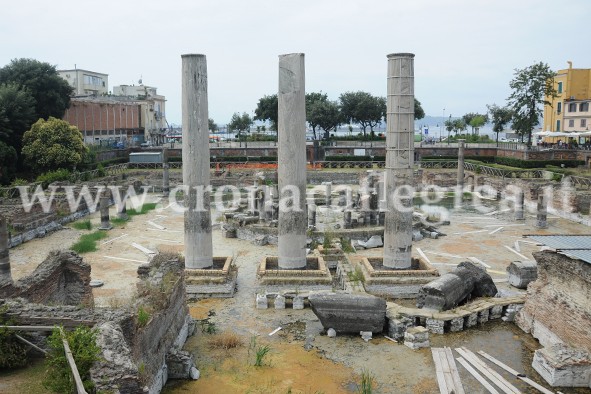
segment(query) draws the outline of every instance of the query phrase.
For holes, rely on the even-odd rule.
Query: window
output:
[[[582,102],[584,103],[580,103],[579,107],[579,111],[582,112],[588,112],[589,110],[589,102]]]
[[[560,102],[558,102],[557,107],[557,113],[561,113],[562,111],[562,103]]]
[[[576,112],[577,108],[577,104],[575,103],[570,103],[568,109],[569,107],[569,112]]]
[[[561,126],[560,120],[557,120],[556,123],[556,131],[561,131],[560,125]]]
[[[588,125],[587,124],[586,119],[581,119],[580,124],[581,127],[584,128]]]
[[[103,83],[102,78],[96,76],[88,75],[84,74],[84,84],[89,85],[101,86],[102,84],[104,87]]]
[[[569,122],[569,127],[574,127],[574,119],[570,119]]]
[[[558,82],[557,93],[560,93],[558,94],[562,93],[563,89],[563,84],[562,82]]]

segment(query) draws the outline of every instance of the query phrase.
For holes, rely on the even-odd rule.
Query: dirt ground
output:
[[[325,335],[318,320],[311,310],[256,310],[254,303],[256,288],[256,268],[263,256],[276,255],[276,246],[255,246],[239,239],[223,239],[217,225],[213,232],[214,254],[220,256],[234,255],[239,271],[237,292],[234,298],[222,300],[204,300],[191,305],[191,314],[202,322],[203,329],[187,342],[186,348],[195,355],[201,378],[190,382],[170,382],[164,390],[168,393],[341,393],[355,392],[364,370],[373,377],[374,393],[438,393],[434,366],[429,349],[414,351],[379,336],[366,343],[359,336],[342,336],[332,339]],[[512,292],[517,290],[508,287],[505,270],[511,261],[532,257],[531,253],[540,250],[539,246],[528,242],[521,235],[539,233],[589,233],[589,228],[555,217],[549,217],[549,229],[543,230],[534,229],[535,215],[528,212],[525,222],[514,222],[511,211],[486,214],[475,211],[467,201],[462,209],[451,212],[451,225],[439,227],[447,235],[438,239],[427,239],[414,243],[413,252],[417,258],[419,248],[442,273],[470,257],[476,257],[490,266],[488,270],[500,289]],[[99,250],[84,255],[84,259],[92,265],[92,278],[104,281],[104,287],[93,289],[97,306],[114,306],[127,302],[133,295],[137,267],[148,260],[148,254],[132,244],[137,244],[152,251],[165,250],[182,252],[183,248],[183,213],[173,212],[166,201],[161,201],[159,208],[144,215],[133,217],[130,222],[110,230],[108,238],[99,241]],[[530,368],[532,353],[539,345],[531,336],[526,335],[511,323],[493,322],[461,333],[431,336],[432,346],[465,346],[474,351],[484,350],[541,383],[540,377]],[[58,247],[66,248],[73,244],[84,231],[66,228],[44,238],[31,241],[11,250],[12,275],[17,279],[31,272],[45,257],[49,251]],[[211,349],[209,344],[214,334],[208,332],[207,327],[214,327],[217,333],[234,332],[241,338],[242,346],[228,350]],[[266,365],[254,368],[251,342],[254,337],[259,345],[269,345],[271,349]],[[459,367],[467,393],[484,393],[484,389],[463,368]],[[362,255],[381,255],[382,248],[358,252]],[[505,377],[529,394],[534,392],[505,374]],[[99,218],[95,213],[90,219],[98,228]],[[273,336],[267,335],[278,327],[283,328]],[[486,202],[494,210],[496,202]],[[560,390],[567,394],[578,391]],[[159,198],[152,195],[152,202]]]

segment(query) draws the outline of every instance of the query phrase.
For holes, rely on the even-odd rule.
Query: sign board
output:
[[[354,149],[354,156],[366,156],[366,150],[364,149]]]

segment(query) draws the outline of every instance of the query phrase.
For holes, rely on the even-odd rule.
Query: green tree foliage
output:
[[[89,392],[93,392],[94,385],[90,377],[90,370],[95,361],[99,360],[100,349],[96,343],[97,330],[81,326],[70,332],[65,332],[66,338],[85,388]],[[52,333],[48,338],[48,343],[51,349],[46,362],[48,367],[46,378],[44,382],[44,387],[57,393],[77,393],[76,387],[65,353],[61,334],[59,329],[55,328]]]
[[[219,130],[219,128],[217,124],[215,123],[213,119],[209,118],[208,121],[209,126],[209,130],[212,132],[215,132]]]
[[[514,77],[509,84],[512,92],[508,99],[508,104],[513,113],[513,128],[520,133],[522,137],[527,136],[527,145],[531,147],[531,137],[534,127],[539,124],[539,120],[543,113],[543,104],[551,105],[550,100],[558,95],[554,87],[554,78],[556,74],[549,67],[546,63],[540,62],[522,69],[515,69]]]
[[[347,92],[340,95],[341,110],[345,119],[350,120],[360,125],[365,137],[368,126],[372,137],[374,136],[373,128],[382,122],[386,109],[386,102],[385,98],[372,96],[370,93],[359,91],[357,92]]]
[[[1,327],[4,325],[10,325],[15,323],[11,320],[3,317],[6,311],[6,308],[0,308],[0,370],[5,369],[17,368],[25,366],[27,362],[27,348],[23,344],[19,342],[15,336],[17,332]]]
[[[16,150],[12,147],[1,141],[0,142],[0,184],[8,184],[12,179],[16,170],[17,156]]]
[[[320,122],[322,121],[323,113],[321,109],[322,104],[328,102],[328,97],[326,94],[319,92],[321,93],[308,93],[305,95],[306,115],[306,119],[313,132],[314,139],[317,139],[316,131],[320,126]]]
[[[277,94],[272,94],[274,95],[265,96],[259,100],[255,113],[254,120],[265,121],[269,121],[271,125],[269,129],[277,131],[278,125],[278,99]]]
[[[324,138],[328,139],[331,131],[336,131],[337,127],[342,124],[345,120],[343,116],[338,102],[326,100],[327,101],[317,101],[312,104],[311,103],[309,113],[307,109],[307,115],[308,119],[313,119],[317,126],[324,130],[325,134]],[[314,133],[315,139],[317,135]],[[310,120],[307,122],[311,123]]]
[[[8,83],[0,84],[0,137],[5,142],[16,149],[20,151],[22,136],[29,128],[36,119],[34,110],[35,100],[27,90],[12,82]]]
[[[419,120],[425,117],[425,113],[419,100],[415,98],[414,101],[414,116],[415,120]]]
[[[228,125],[228,129],[233,132],[237,132],[239,141],[241,138],[241,133],[249,131],[251,126],[253,122],[252,118],[246,113],[244,113],[241,115],[238,113],[234,113]]]
[[[499,133],[503,131],[505,127],[511,120],[513,116],[511,109],[508,107],[501,107],[495,104],[487,105],[488,111],[490,115],[493,126],[493,130],[496,134],[496,141],[498,144]]]
[[[472,134],[474,134],[476,129],[478,129],[488,122],[488,115],[486,114],[472,113],[468,113],[464,115],[463,114],[462,118],[465,124],[470,126]]]
[[[58,75],[55,66],[32,59],[21,58],[12,60],[10,64],[0,69],[0,84],[5,83],[14,83],[28,91],[35,101],[34,114],[35,112],[35,119],[41,118],[46,119],[50,117],[62,118],[70,103],[70,96],[73,90],[69,84]]]
[[[87,149],[83,143],[82,134],[77,128],[62,120],[51,117],[47,121],[42,119],[33,124],[32,129],[24,133],[22,153],[27,160],[28,165],[38,172],[59,169],[57,168],[74,169],[80,163],[87,152]]]
[[[456,133],[457,136],[458,132],[464,131],[468,128],[463,118],[451,119],[451,116],[450,119],[446,121],[445,122],[444,124],[447,131]]]

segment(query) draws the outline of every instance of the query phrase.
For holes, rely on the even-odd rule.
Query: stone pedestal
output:
[[[410,188],[413,184],[414,142],[414,54],[404,53],[388,54],[387,121],[386,150],[386,161],[385,165],[387,205],[384,233],[384,252],[383,265],[388,268],[401,269],[409,269],[411,265],[413,196]],[[401,189],[407,188],[406,193]],[[391,197],[398,195],[396,199]]]
[[[278,127],[278,173],[280,202],[278,230],[278,261],[280,269],[300,269],[306,267],[306,232],[307,226],[306,213],[304,209],[306,193],[306,124],[304,54],[300,53],[279,55]]]
[[[182,140],[183,184],[187,189],[185,199],[187,206],[184,216],[185,267],[191,269],[201,269],[213,267],[213,260],[210,203],[210,195],[206,188],[210,185],[210,163],[209,140],[208,105],[207,68],[205,55],[188,54],[182,56],[182,114],[183,136]]]
[[[547,218],[547,201],[545,196],[543,192],[540,192],[538,196],[537,213],[536,227],[541,228],[539,229],[544,229],[548,227]]]
[[[429,337],[429,333],[427,329],[418,325],[417,327],[412,327],[407,329],[404,335],[404,345],[414,350],[427,347],[430,347]]]
[[[286,301],[285,297],[281,295],[277,295],[279,296],[275,297],[274,304],[274,308],[277,309],[285,309],[285,305]]]
[[[100,199],[100,206],[99,204],[100,210],[101,224],[99,228],[99,230],[108,230],[112,229],[112,227],[110,223],[109,210],[109,197],[105,196],[101,196]]]

